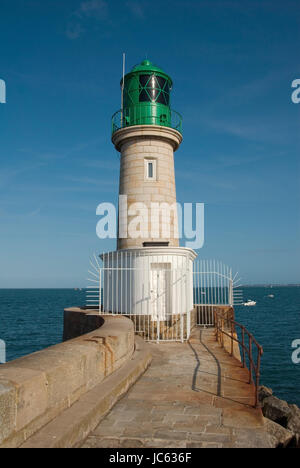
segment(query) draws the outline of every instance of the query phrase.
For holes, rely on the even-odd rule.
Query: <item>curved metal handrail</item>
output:
[[[230,311],[220,311],[214,310],[215,319],[216,339],[224,348],[224,335],[231,339],[231,354],[233,357],[233,350],[234,342],[238,343],[242,348],[242,365],[244,369],[246,366],[246,354],[247,352],[249,363],[249,384],[253,383],[253,372],[255,375],[255,406],[257,409],[259,401],[258,394],[260,379],[260,375],[261,358],[263,354],[263,347],[258,343],[254,337],[246,328],[246,327],[237,322],[231,317],[229,315],[225,316]],[[257,359],[256,363],[254,362],[252,345],[254,344],[257,348]],[[237,327],[241,329],[242,335],[242,341],[240,341],[236,332]],[[245,342],[245,335],[248,335],[248,347]],[[226,331],[226,326],[231,332]]]
[[[182,133],[182,116],[177,112],[169,108],[166,114],[170,113],[170,120],[164,114],[160,115],[157,112],[157,106],[155,105],[149,106],[147,106],[147,113],[145,113],[145,107],[141,106],[134,106],[129,108],[121,109],[114,113],[112,117],[112,134],[119,130],[123,128],[132,126],[137,125],[158,125],[172,128]]]

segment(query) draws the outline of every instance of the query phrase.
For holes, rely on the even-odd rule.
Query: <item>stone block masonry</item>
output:
[[[18,447],[44,426],[74,404],[82,396],[99,384],[107,377],[121,367],[132,358],[134,352],[135,340],[133,325],[131,321],[125,317],[103,316],[102,318],[95,312],[85,312],[79,309],[66,310],[67,321],[70,325],[65,328],[66,336],[76,335],[84,329],[82,314],[94,315],[94,319],[90,317],[86,320],[88,331],[93,321],[95,326],[102,324],[101,328],[79,337],[5,364],[0,367],[0,447]]]
[[[120,214],[120,226],[123,232],[137,214],[130,215],[130,207],[134,207],[134,203],[142,203],[147,208],[148,220],[141,230],[143,234],[143,238],[118,238],[118,249],[123,249],[135,247],[143,247],[143,242],[169,242],[170,247],[179,247],[178,230],[178,224],[176,202],[175,172],[174,165],[174,152],[180,145],[182,138],[178,131],[165,127],[140,125],[121,129],[113,135],[113,142],[116,148],[121,154],[120,179],[119,194],[128,196],[128,219]],[[154,215],[151,210],[154,204],[161,202],[167,203],[169,207],[174,207],[166,217],[157,209]],[[154,172],[155,177],[147,178],[147,163],[150,159],[155,166]],[[169,237],[164,237],[164,233],[169,233]]]

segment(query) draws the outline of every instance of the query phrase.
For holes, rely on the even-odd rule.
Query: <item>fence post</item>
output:
[[[234,348],[234,342],[233,338],[234,334],[234,325],[232,321],[231,324],[231,356],[233,356],[234,352],[233,354]]]
[[[217,319],[216,312],[215,310],[213,311],[214,315],[214,319],[216,331],[216,340],[218,343],[218,324]]]
[[[232,270],[230,270],[230,285],[229,289],[230,287],[229,294],[229,304],[232,308],[234,304],[233,293],[233,285],[232,274]]]
[[[191,328],[191,311],[187,311],[187,324],[186,329],[187,327],[186,334],[186,338],[188,339],[190,338]]]
[[[99,315],[101,315],[101,306],[102,304],[101,301],[102,303],[101,298],[101,271],[103,270],[99,269]]]
[[[257,363],[256,376],[256,385],[255,402],[255,407],[257,408],[259,404],[258,389],[259,389],[260,379],[260,373],[261,355],[261,351],[262,350],[258,349]]]
[[[243,357],[243,368],[245,368],[245,362],[246,358],[245,353],[245,329],[246,328],[242,327],[242,341]]]
[[[252,357],[252,338],[253,337],[249,336],[249,384],[251,384],[253,380],[252,379],[252,364],[253,366]]]
[[[180,329],[181,335],[181,341],[183,344],[184,340],[184,314],[181,313],[180,316],[180,325],[181,331]]]
[[[222,317],[221,324],[222,330],[221,328],[222,334],[221,338],[222,342],[222,348],[224,348],[224,332],[223,334],[224,330],[224,317]]]

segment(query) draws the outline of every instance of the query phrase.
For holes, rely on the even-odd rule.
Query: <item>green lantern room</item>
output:
[[[112,120],[112,133],[122,128],[137,125],[155,125],[173,128],[182,133],[182,120],[181,115],[171,109],[170,102],[170,97],[172,86],[172,79],[160,68],[156,66],[148,60],[144,60],[141,64],[134,66],[132,70],[124,76],[123,103],[122,109],[114,114]],[[123,78],[121,81],[121,88],[123,88]]]

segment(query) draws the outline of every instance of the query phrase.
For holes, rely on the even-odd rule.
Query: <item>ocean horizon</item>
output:
[[[292,363],[292,341],[300,338],[300,287],[296,285],[267,286],[257,285],[243,287],[245,301],[251,299],[257,301],[257,305],[253,307],[235,306],[236,320],[247,328],[264,348],[264,353],[262,361],[261,384],[273,389],[275,396],[300,406],[300,366]],[[85,288],[24,288],[0,289],[0,340],[4,340],[6,344],[7,362],[38,351],[61,342],[63,334],[63,312],[65,308],[75,306],[84,306],[86,301]]]

